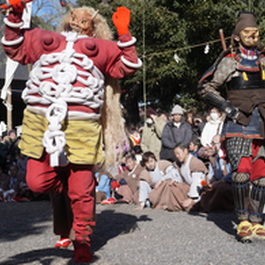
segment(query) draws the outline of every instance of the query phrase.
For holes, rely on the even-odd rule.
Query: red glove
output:
[[[121,35],[125,34],[129,32],[130,16],[130,10],[125,7],[118,7],[116,12],[112,15],[112,20],[116,28],[119,35]]]
[[[116,180],[112,180],[111,185],[112,189],[115,190],[116,188],[120,187],[120,185]]]
[[[25,3],[30,1],[23,0],[25,1],[21,0],[8,0],[8,3],[12,6],[12,10],[16,13],[23,13],[23,11],[25,7]]]

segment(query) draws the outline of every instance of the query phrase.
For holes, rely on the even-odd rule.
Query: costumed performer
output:
[[[259,31],[254,14],[249,12],[241,12],[238,17],[232,36],[232,42],[228,50],[223,52],[212,67],[206,72],[199,83],[200,93],[202,97],[206,102],[224,112],[227,117],[223,126],[221,140],[224,140],[226,154],[232,168],[232,186],[235,206],[239,223],[237,227],[237,236],[239,241],[246,242],[250,241],[254,238],[265,239],[265,230],[262,224],[263,220],[263,210],[265,202],[265,155],[264,148],[265,128],[264,124],[265,114],[265,57],[260,47],[259,38]],[[224,84],[226,84],[226,100],[217,90]]]
[[[46,31],[38,28],[28,29],[19,29],[24,24],[21,19],[24,6],[18,0],[14,0],[13,7],[8,16],[4,18],[5,28],[5,34],[2,40],[3,47],[7,55],[12,59],[22,64],[34,64],[29,79],[23,92],[22,97],[27,106],[24,112],[22,135],[20,146],[21,152],[29,157],[26,177],[29,188],[35,192],[43,193],[52,190],[63,191],[63,179],[67,178],[68,190],[73,216],[72,228],[74,232],[74,262],[90,261],[93,256],[91,252],[90,239],[95,223],[95,188],[96,182],[92,172],[92,166],[97,163],[102,162],[102,127],[100,121],[101,109],[104,99],[104,86],[105,76],[118,79],[135,72],[141,65],[134,46],[136,39],[132,37],[128,29],[130,21],[130,11],[124,7],[118,8],[112,18],[118,32],[119,42],[87,37],[93,35],[93,17],[82,8],[73,12],[70,17],[68,29],[61,33]]]

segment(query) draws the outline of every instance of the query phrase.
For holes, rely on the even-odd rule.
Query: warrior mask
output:
[[[250,47],[255,47],[258,45],[259,41],[259,31],[258,26],[256,22],[256,19],[253,13],[249,12],[241,12],[238,17],[236,25],[233,34],[233,39],[238,42],[240,42],[243,46],[247,48]]]
[[[241,31],[239,35],[240,35],[240,41],[241,41],[243,46],[248,47],[253,47],[257,46],[257,45],[259,41],[259,32],[258,28],[254,27],[247,27]]]
[[[69,24],[71,29],[72,30],[76,32],[80,35],[84,35],[91,36],[93,35],[93,20],[92,18],[86,11],[82,10],[74,10],[71,12],[71,16]]]

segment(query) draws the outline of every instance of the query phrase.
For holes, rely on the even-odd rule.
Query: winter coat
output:
[[[150,151],[154,153],[157,159],[159,158],[159,154],[161,149],[161,140],[163,129],[166,123],[167,122],[163,120],[158,118],[157,122],[153,123],[154,124],[149,125],[145,123],[143,130],[141,142],[141,147],[143,151],[143,152]]]
[[[168,160],[173,162],[176,161],[176,158],[173,150],[176,145],[176,144],[181,143],[188,145],[191,140],[193,136],[192,126],[183,120],[182,119],[180,126],[178,127],[175,126],[173,121],[168,121],[163,130],[161,141],[162,143],[162,147],[160,153],[160,159],[163,159]]]

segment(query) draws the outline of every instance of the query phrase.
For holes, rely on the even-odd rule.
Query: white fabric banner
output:
[[[3,100],[3,104],[10,110],[12,109],[12,106],[6,104],[8,103],[6,101],[7,97],[7,93],[11,93],[9,90],[10,85],[14,77],[15,72],[19,64],[19,63],[7,57],[6,65],[5,78],[5,82],[1,92],[1,99]],[[24,25],[21,27],[24,28],[29,28],[30,26],[31,17],[32,9],[32,2],[30,2],[26,4],[26,8],[24,10],[22,18],[24,22]]]

